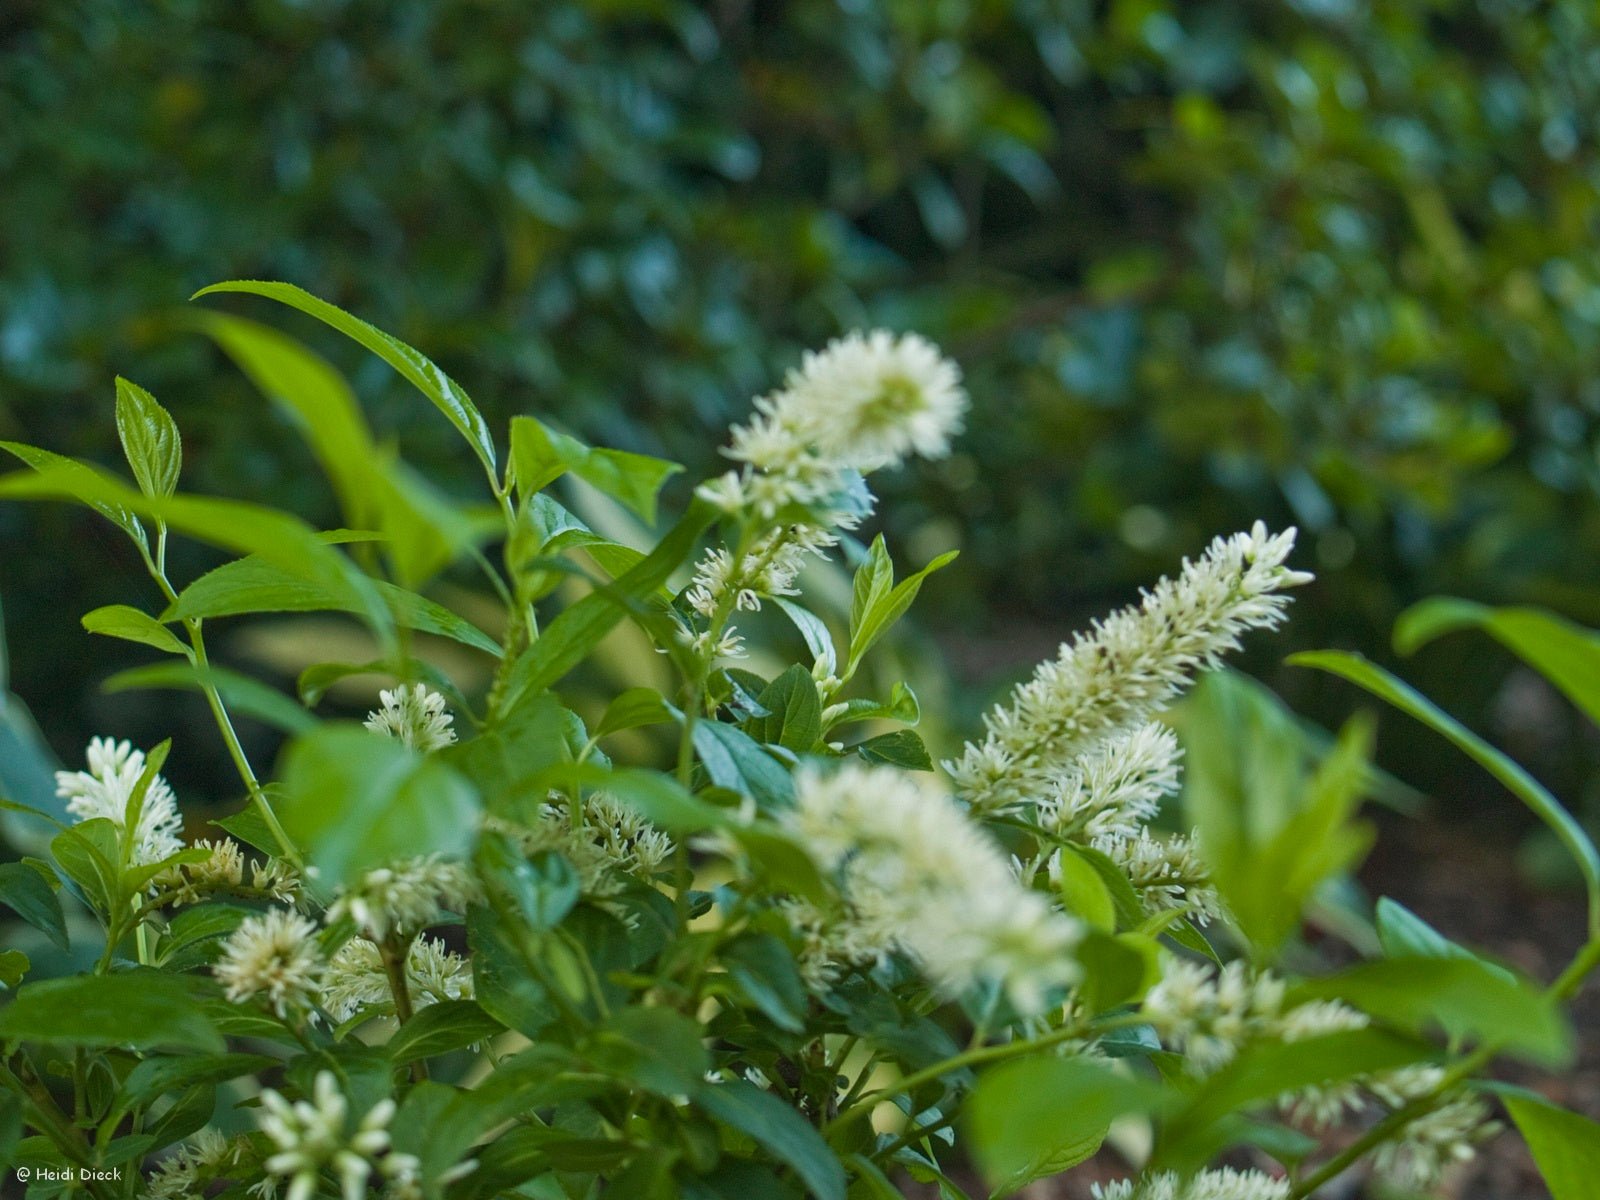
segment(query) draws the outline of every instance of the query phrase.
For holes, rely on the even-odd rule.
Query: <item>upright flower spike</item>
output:
[[[796,775],[796,808],[787,816],[790,828],[821,866],[835,873],[847,911],[850,936],[830,939],[811,928],[805,935],[820,944],[904,951],[942,992],[955,996],[984,981],[1000,985],[1021,1011],[1039,1012],[1052,992],[1075,979],[1078,967],[1071,954],[1081,932],[1075,921],[1052,907],[1045,897],[1025,887],[998,846],[948,796],[915,777],[898,770],[847,763],[827,775],[805,767]]]
[[[105,818],[121,829],[125,822],[127,805],[146,766],[145,754],[127,742],[95,737],[86,750],[87,771],[56,773],[57,795],[68,800],[67,811],[81,820]],[[162,776],[155,776],[146,791],[139,817],[133,857],[135,865],[151,865],[182,851],[182,821],[172,789]]]
[[[453,717],[447,710],[444,697],[420,683],[379,692],[380,708],[370,712],[364,724],[369,730],[393,737],[412,749],[426,753],[454,743],[457,739],[453,726]]]
[[[1162,710],[1202,670],[1215,666],[1223,654],[1238,647],[1240,636],[1249,629],[1276,627],[1289,600],[1281,592],[1313,578],[1284,565],[1295,541],[1293,528],[1273,537],[1259,521],[1249,532],[1215,540],[1200,559],[1185,562],[1177,579],[1164,578],[1137,603],[1118,611],[1062,646],[1057,657],[1040,665],[1030,680],[1016,688],[1009,704],[996,707],[986,719],[987,734],[980,743],[969,743],[960,759],[946,764],[959,794],[975,811],[1000,812],[1043,800],[1085,752],[1105,738]]]
[[[808,353],[778,392],[756,399],[754,418],[732,430],[727,455],[743,466],[701,486],[700,497],[752,523],[753,533],[737,554],[714,548],[699,562],[684,601],[712,627],[684,630],[684,639],[701,657],[739,657],[743,648],[733,631],[719,627],[733,609],[755,611],[764,598],[792,594],[793,580],[809,555],[824,555],[837,541],[839,531],[855,528],[871,496],[849,497],[854,474],[895,466],[914,455],[933,459],[948,453],[951,437],[960,430],[967,402],[957,367],[924,338],[881,331],[838,338],[821,351]]]

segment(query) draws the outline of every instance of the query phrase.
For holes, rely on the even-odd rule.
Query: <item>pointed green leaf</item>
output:
[[[697,1106],[717,1121],[750,1136],[769,1153],[791,1168],[805,1185],[814,1200],[845,1200],[845,1177],[843,1169],[826,1142],[797,1110],[775,1096],[739,1079],[713,1084],[699,1081],[691,1096]]]
[[[315,317],[375,353],[415,386],[447,417],[473,449],[493,481],[495,474],[495,446],[484,419],[464,389],[421,353],[387,333],[294,285],[264,281],[225,281],[200,290],[191,299],[210,294],[228,292],[253,294],[273,299]]]
[[[177,655],[185,655],[185,647],[162,623],[142,611],[126,605],[107,605],[93,610],[81,617],[82,626],[88,632],[143,644]]]
[[[657,499],[661,487],[670,476],[683,470],[679,464],[635,453],[589,447],[574,438],[551,429],[532,417],[518,416],[511,423],[512,474],[522,498],[526,500],[569,471],[636,513],[648,524],[655,524]]]
[[[1600,923],[1600,855],[1586,833],[1561,803],[1518,764],[1488,744],[1411,687],[1358,654],[1334,651],[1296,653],[1287,660],[1290,664],[1328,671],[1357,685],[1434,730],[1494,775],[1555,833],[1575,859],[1589,892],[1591,928]]]
[[[1470,628],[1483,629],[1557,687],[1594,722],[1600,725],[1600,635],[1547,612],[1530,608],[1493,608],[1443,596],[1422,601],[1399,616],[1393,636],[1397,650],[1408,655],[1428,642],[1455,630]]]
[[[251,717],[288,733],[300,733],[317,727],[317,719],[296,701],[256,679],[225,668],[210,666],[202,668],[186,662],[166,662],[123,670],[102,682],[102,690],[111,693],[133,690],[163,690],[203,691],[208,687],[216,690],[234,714]]]
[[[11,1003],[0,1012],[0,1037],[65,1046],[154,1048],[166,1047],[215,1052],[224,1050],[224,1041],[192,997],[186,982],[148,969],[121,974],[73,976],[30,983],[19,990]]]
[[[176,490],[182,463],[182,444],[180,432],[171,415],[148,392],[127,380],[116,377],[116,425],[124,454],[142,491],[148,496],[172,496]]]
[[[167,621],[275,612],[331,611],[359,613],[359,606],[352,598],[287,571],[260,556],[252,555],[220,566],[189,583],[163,615]],[[497,657],[502,653],[499,644],[486,633],[447,608],[413,591],[376,579],[371,584],[392,613],[395,622],[404,627],[445,637]]]
[[[59,899],[51,885],[38,870],[23,863],[0,863],[0,902],[10,907],[24,920],[42,932],[61,950],[68,949],[68,935]]]
[[[50,497],[76,500],[99,513],[125,532],[140,547],[148,547],[147,535],[135,512],[127,506],[108,497],[104,477],[95,468],[67,457],[21,443],[0,441],[0,447],[42,474],[47,474],[55,487],[30,488],[16,476],[8,476],[0,482],[8,488],[0,494],[22,499]]]
[[[1527,1143],[1553,1200],[1594,1200],[1600,1179],[1600,1124],[1576,1113],[1525,1096],[1505,1096],[1504,1103]]]

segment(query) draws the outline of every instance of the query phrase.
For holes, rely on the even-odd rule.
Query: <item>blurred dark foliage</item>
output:
[[[925,331],[962,361],[976,404],[962,454],[892,486],[881,508],[899,551],[912,560],[960,543],[964,563],[927,588],[933,620],[957,637],[1002,640],[1023,623],[1060,633],[1222,533],[1259,518],[1302,525],[1305,561],[1322,575],[1270,657],[1296,644],[1359,646],[1381,656],[1395,611],[1432,591],[1539,604],[1600,624],[1594,427],[1600,398],[1600,254],[1597,243],[1600,11],[1585,0],[1456,2],[1064,0],[593,0],[13,0],[0,11],[0,432],[111,462],[111,375],[126,372],[174,409],[190,440],[186,487],[319,509],[292,432],[172,316],[193,288],[230,276],[287,279],[356,311],[434,356],[469,387],[497,427],[511,412],[537,411],[596,441],[710,467],[722,428],[808,347],[851,327],[879,323]],[[0,509],[4,586],[20,691],[69,735],[88,721],[75,682],[99,671],[73,618],[92,605],[141,593],[134,568],[77,513]],[[468,455],[387,370],[286,313],[248,309],[308,337],[353,374],[383,427],[424,467],[471,482]],[[1505,663],[1458,646],[1411,670],[1432,693],[1483,719]],[[1550,760],[1558,784],[1576,785],[1580,766]]]

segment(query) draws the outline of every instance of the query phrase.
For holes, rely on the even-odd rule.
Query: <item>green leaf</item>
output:
[[[118,1097],[117,1111],[124,1113],[146,1105],[168,1092],[206,1084],[215,1084],[246,1075],[256,1075],[279,1065],[278,1060],[260,1054],[224,1054],[151,1058],[136,1064],[123,1081]]]
[[[837,668],[836,655],[831,634],[826,625],[819,617],[797,603],[783,597],[774,597],[773,601],[790,619],[799,631],[809,651],[824,674],[833,675]]]
[[[810,752],[821,735],[821,703],[815,681],[805,668],[797,664],[787,669],[763,689],[757,698],[758,704],[768,712],[766,716],[751,718],[742,726],[748,734],[759,742],[782,745],[800,753]]]
[[[719,953],[722,962],[749,1002],[780,1028],[796,1034],[804,1031],[808,997],[791,952],[785,943],[770,933],[745,934],[723,945]]]
[[[1575,860],[1588,890],[1591,928],[1600,924],[1600,855],[1585,832],[1558,800],[1513,760],[1489,745],[1414,689],[1358,654],[1334,651],[1293,654],[1288,663],[1327,671],[1359,686],[1437,732],[1495,776],[1553,831]]]
[[[1354,819],[1368,780],[1369,721],[1355,720],[1346,726],[1333,749],[1311,770],[1309,743],[1295,721],[1272,696],[1225,674],[1210,674],[1198,685],[1184,714],[1185,778],[1183,801],[1187,819],[1199,828],[1201,845],[1215,884],[1258,958],[1270,960],[1299,925],[1304,908],[1325,880],[1351,869],[1371,846],[1373,831]]]
[[[1470,950],[1450,940],[1402,905],[1387,897],[1379,899],[1376,908],[1376,927],[1380,944],[1386,956],[1393,958],[1415,957],[1434,958],[1457,958],[1477,962],[1510,980],[1514,979],[1512,973],[1479,957]]]
[[[116,402],[115,413],[118,435],[127,461],[141,490],[148,496],[172,496],[176,490],[182,463],[182,444],[180,432],[171,415],[145,390],[119,376],[116,380]]]
[[[92,907],[102,914],[110,913],[116,906],[122,891],[118,864],[120,860],[120,832],[113,822],[103,817],[84,821],[56,835],[50,846],[51,856],[67,877],[77,884]]]
[[[1107,932],[1113,931],[1116,924],[1116,907],[1109,889],[1099,870],[1070,848],[1064,848],[1058,856],[1060,881],[1059,886],[1064,909],[1081,918],[1092,928]],[[1137,897],[1132,899],[1137,908]]]
[[[220,940],[231,934],[253,911],[234,905],[215,902],[184,909],[172,916],[166,930],[157,945],[154,963],[172,970],[180,970],[199,965],[208,965],[220,951]]]
[[[534,791],[534,781],[552,767],[573,762],[587,739],[580,719],[551,695],[538,693],[503,712],[501,717],[477,736],[439,751],[439,758],[467,776],[491,804],[512,804],[531,795],[543,799],[543,793]]]
[[[350,524],[362,528],[374,526],[387,535],[383,546],[399,578],[417,583],[432,576],[477,538],[477,529],[457,507],[374,443],[354,394],[337,371],[298,342],[269,327],[224,314],[209,312],[195,315],[194,323],[228,353],[263,393],[280,406],[299,427],[333,485]]]
[[[1440,636],[1459,629],[1474,628],[1484,630],[1559,689],[1594,722],[1600,725],[1600,637],[1593,631],[1538,609],[1518,607],[1493,608],[1454,598],[1440,597],[1425,600],[1402,613],[1395,625],[1394,640],[1397,651],[1408,655]]]
[[[712,781],[716,784],[752,798],[764,813],[793,806],[793,783],[788,771],[752,738],[734,726],[712,720],[702,720],[695,725],[692,735],[694,748]]]
[[[285,828],[327,885],[352,883],[363,871],[408,858],[435,853],[458,858],[471,849],[479,814],[479,795],[463,776],[436,757],[423,757],[394,740],[353,725],[329,724],[299,737],[286,749],[279,772],[283,791],[276,808]]]
[[[902,729],[875,736],[857,744],[854,749],[867,762],[884,763],[914,771],[933,771],[934,765],[926,747],[920,736],[912,730]]]
[[[490,897],[497,905],[532,931],[543,932],[554,928],[573,910],[581,896],[581,882],[571,863],[559,853],[545,849],[525,858],[504,838],[486,834],[478,849],[477,862]]]
[[[172,654],[185,655],[185,647],[163,624],[142,611],[127,605],[115,604],[94,609],[81,618],[82,625],[87,632],[143,644]]]
[[[473,973],[476,1000],[484,1010],[502,1024],[536,1042],[560,1012],[544,985],[535,978],[518,944],[519,933],[488,906],[472,906],[467,915],[467,934]]]
[[[1095,1153],[1112,1121],[1122,1115],[1155,1111],[1162,1093],[1150,1083],[1084,1059],[1041,1057],[1011,1062],[982,1074],[965,1106],[964,1123],[979,1168],[995,1195],[1010,1194],[1033,1180],[1065,1169]]]
[[[350,561],[320,538],[309,526],[289,514],[239,501],[188,496],[148,497],[72,460],[58,460],[62,464],[28,473],[13,473],[0,478],[0,498],[31,499],[75,499],[102,510],[111,509],[163,521],[175,531],[241,554],[257,554],[292,574],[322,585],[362,615],[380,637],[386,639],[393,623],[369,581]]]
[[[655,524],[658,492],[668,477],[684,469],[679,464],[639,454],[606,449],[594,449],[565,434],[552,430],[532,417],[518,416],[511,421],[511,453],[512,473],[522,498],[529,498],[569,471],[639,515],[647,524]]]
[[[710,1085],[697,1079],[692,1098],[699,1108],[714,1119],[753,1138],[755,1142],[794,1171],[816,1200],[844,1200],[846,1179],[842,1166],[816,1130],[792,1107],[775,1096],[739,1079]]]
[[[1159,945],[1150,937],[1136,933],[1110,934],[1099,931],[1089,931],[1074,953],[1083,968],[1083,980],[1078,989],[1081,999],[1090,1012],[1097,1015],[1141,998],[1161,976]]]
[[[38,870],[23,863],[0,863],[0,902],[10,907],[25,921],[42,932],[61,950],[68,949],[68,935],[59,899],[51,885]]]
[[[915,599],[925,579],[951,562],[958,556],[958,551],[950,551],[936,557],[923,568],[897,585],[893,584],[893,567],[880,534],[871,545],[867,562],[858,570],[855,580],[850,623],[850,649],[845,669],[846,677],[852,676],[866,652],[903,616]]]
[[[701,1087],[704,1076],[710,1068],[710,1057],[703,1044],[704,1031],[698,1023],[669,1008],[652,1007],[628,1007],[614,1014],[604,1025],[595,1030],[579,1052],[594,1065],[658,1095],[669,1097],[692,1094]]]
[[[192,998],[185,982],[148,969],[122,974],[72,976],[26,984],[0,1013],[0,1037],[52,1044],[89,1047],[178,1048],[218,1053],[225,1048],[221,1037]]]
[[[1074,844],[1061,847],[1061,855],[1063,859],[1073,855],[1090,866],[1100,878],[1111,898],[1116,914],[1118,927],[1135,928],[1143,922],[1145,916],[1143,906],[1126,873],[1104,852],[1093,848]]]
[[[284,303],[324,322],[375,353],[421,391],[448,418],[473,449],[493,481],[495,477],[495,447],[485,421],[465,390],[422,354],[387,333],[291,284],[265,281],[225,281],[200,290],[191,299],[210,294],[228,292],[255,294]]]
[[[290,734],[306,732],[319,726],[317,719],[295,700],[247,675],[217,666],[200,667],[187,662],[169,662],[127,669],[108,678],[102,684],[102,690],[108,693],[136,690],[175,690],[203,692],[207,687],[215,689],[233,714],[251,717]]]
[[[833,717],[829,725],[830,730],[844,724],[873,720],[892,720],[908,725],[916,725],[920,720],[920,705],[912,689],[902,682],[896,682],[892,689],[888,702],[865,698],[853,699],[845,702],[842,710]]]
[[[682,718],[681,712],[667,702],[655,688],[636,687],[628,689],[616,697],[608,706],[593,736],[597,738],[623,730],[676,721]]]
[[[35,490],[31,491],[23,476],[6,476],[0,483],[7,487],[3,494],[22,499],[47,496],[74,499],[99,513],[125,532],[138,546],[148,549],[147,535],[134,510],[122,503],[106,498],[105,478],[94,468],[67,457],[21,443],[0,441],[0,447],[33,468],[36,473],[47,477],[54,487],[37,491],[39,481],[35,481]]]
[[[1368,962],[1331,977],[1305,982],[1291,989],[1286,1003],[1293,1005],[1320,999],[1339,999],[1401,1029],[1419,1033],[1435,1021],[1454,1036],[1476,1034],[1480,1040],[1543,1065],[1559,1065],[1569,1060],[1572,1049],[1571,1031],[1559,1008],[1532,985],[1474,958],[1403,957]]]
[[[689,510],[646,557],[604,589],[587,596],[562,612],[514,664],[507,686],[506,707],[524,695],[551,687],[586,656],[627,613],[639,612],[642,599],[653,594],[686,559],[717,513],[711,506],[697,499]]]
[[[260,613],[334,611],[360,614],[363,606],[346,592],[320,585],[259,556],[250,556],[223,565],[199,577],[185,588],[162,616],[162,620],[173,621]],[[448,638],[499,658],[502,649],[492,637],[447,608],[412,591],[384,581],[374,580],[370,584],[400,626]]]
[[[1531,1151],[1553,1200],[1594,1200],[1600,1175],[1600,1124],[1581,1115],[1525,1096],[1504,1096],[1504,1103]]]
[[[485,1012],[479,1004],[471,1000],[440,1001],[422,1009],[396,1032],[384,1048],[394,1063],[401,1065],[453,1051],[478,1042],[484,1042],[504,1031],[505,1026]]]

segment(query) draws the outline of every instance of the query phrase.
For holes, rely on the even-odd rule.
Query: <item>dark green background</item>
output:
[[[1217,534],[1261,518],[1304,528],[1303,564],[1319,571],[1287,635],[1257,648],[1257,667],[1298,645],[1353,645],[1381,655],[1398,608],[1433,591],[1539,603],[1600,624],[1594,435],[1600,403],[1600,254],[1596,254],[1600,11],[1585,2],[1283,3],[1033,0],[495,2],[491,0],[12,0],[0,14],[0,434],[112,462],[111,375],[124,372],[172,407],[189,439],[185,486],[327,512],[328,498],[289,429],[171,313],[196,286],[233,276],[287,279],[352,309],[426,351],[466,384],[494,423],[533,411],[596,441],[711,467],[721,431],[808,346],[869,323],[923,330],[962,362],[975,400],[970,433],[953,459],[888,482],[882,512],[897,551],[913,561],[959,543],[963,562],[930,584],[922,612],[966,677],[994,681]],[[81,513],[0,508],[0,569],[17,687],[69,752],[107,716],[91,685],[119,660],[75,627],[82,609],[145,595],[129,553]],[[1507,701],[1504,659],[1456,643],[1406,669],[1455,708],[1510,741],[1570,796],[1585,786],[1588,759],[1563,711]],[[351,370],[377,423],[430,470],[469,485],[473,464],[431,413],[381,368],[297,318],[255,306]],[[1391,735],[1390,758],[1439,790],[1438,747]],[[1285,674],[1276,680],[1314,714],[1337,715],[1350,695]]]

